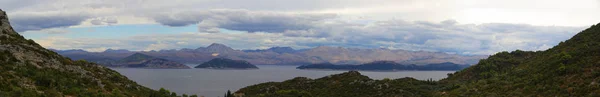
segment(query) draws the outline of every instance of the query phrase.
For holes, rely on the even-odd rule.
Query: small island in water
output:
[[[215,58],[207,62],[205,62],[193,68],[200,68],[217,69],[258,69],[258,67],[246,61],[242,60],[235,60],[224,58]]]
[[[408,65],[400,64],[393,61],[375,61],[373,62],[367,63],[359,65],[351,65],[347,64],[341,65],[337,65],[330,63],[324,63],[305,65],[297,67],[297,69],[319,69],[340,70],[354,70],[373,71],[395,71],[416,70],[460,70],[469,67],[469,65],[464,65],[452,63],[450,62],[440,63],[421,65],[413,65],[415,64]]]
[[[136,68],[140,68],[159,69],[189,69],[189,67],[185,65],[178,62],[173,61],[165,59],[159,58],[158,58],[140,53],[136,53],[120,60],[115,64],[111,65],[107,65],[110,67],[119,67]]]

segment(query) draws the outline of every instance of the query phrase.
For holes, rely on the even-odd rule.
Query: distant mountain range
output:
[[[374,71],[396,71],[417,70],[460,70],[470,66],[468,65],[464,65],[451,63],[449,62],[441,63],[437,63],[424,65],[404,64],[400,64],[393,61],[374,61],[376,62],[365,63],[367,64],[353,65],[336,65],[329,63],[322,63],[318,64],[304,65],[297,67],[297,69],[319,69],[340,70],[355,70]]]
[[[77,60],[83,59],[88,61],[95,62],[102,64],[112,63],[135,53],[140,53],[182,63],[186,63],[197,64],[209,61],[209,60],[220,57],[236,60],[245,60],[253,64],[266,65],[303,65],[319,63],[346,64],[361,64],[375,61],[388,60],[403,64],[409,64],[424,65],[428,64],[449,62],[459,64],[475,64],[481,59],[488,57],[486,56],[469,56],[443,53],[439,52],[415,51],[382,49],[365,49],[349,48],[322,46],[310,49],[296,50],[289,47],[276,47],[260,50],[235,50],[225,45],[217,43],[214,43],[206,47],[201,47],[194,49],[189,49],[187,48],[176,50],[144,51],[130,51],[121,49],[119,50],[110,49],[103,52],[89,52],[82,50],[53,50],[60,54],[71,58]]]

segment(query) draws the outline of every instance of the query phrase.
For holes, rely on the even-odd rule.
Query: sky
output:
[[[0,8],[8,13],[12,25],[18,32],[26,37],[34,40],[44,47],[63,50],[72,49],[82,49],[88,51],[99,52],[109,49],[124,49],[140,51],[205,47],[213,43],[221,43],[236,49],[264,49],[277,46],[291,47],[297,49],[303,49],[321,46],[335,46],[353,48],[380,48],[442,52],[466,55],[487,55],[502,51],[525,50],[546,50],[571,37],[586,28],[600,22],[600,0],[0,0]]]

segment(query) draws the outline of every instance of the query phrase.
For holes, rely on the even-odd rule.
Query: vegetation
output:
[[[519,50],[510,52],[501,52],[482,60],[475,65],[452,74],[448,74],[448,78],[443,79],[439,81],[422,81],[406,78],[391,80],[387,79],[381,80],[372,80],[367,78],[352,71],[347,73],[340,74],[313,80],[306,78],[297,78],[281,82],[272,82],[259,84],[243,88],[235,93],[247,97],[267,97],[276,96],[280,97],[285,96],[289,97],[308,96],[329,97],[333,96],[352,97],[385,97],[408,96],[521,96],[600,96],[600,38],[600,24],[597,24],[579,33],[572,38],[546,51],[523,51]],[[377,88],[381,86],[391,86],[383,89]]]
[[[74,61],[66,57],[61,56],[54,52],[43,48],[32,40],[27,40],[12,29],[9,24],[5,12],[0,10],[0,97],[51,97],[72,96],[95,97],[176,97],[176,94],[163,89],[156,91],[138,84],[115,71],[99,65],[81,60]]]
[[[303,77],[299,77],[282,82],[272,82],[255,85],[240,89],[236,94],[245,95],[244,97],[294,97],[305,96],[309,97],[313,96],[326,97],[382,97],[405,96],[432,96],[433,92],[432,91],[438,87],[437,83],[426,81],[422,81],[411,78],[404,78],[392,80],[373,80],[363,75],[356,71],[351,71],[345,73],[333,75],[317,79],[311,79]]]
[[[447,85],[447,89],[440,91],[446,93],[442,95],[467,96],[504,95],[548,96],[598,96],[600,92],[600,86],[597,81],[600,81],[600,60],[600,40],[597,38],[600,37],[600,23],[579,33],[572,38],[548,50],[535,52],[525,51],[502,52],[482,61],[478,64],[472,67],[456,73],[452,76],[440,82]]]
[[[234,97],[234,93],[233,95],[229,89],[227,92],[223,97]]]
[[[377,61],[373,62],[359,65],[336,65],[329,63],[325,63],[306,65],[300,66],[296,68],[299,69],[323,69],[344,70],[357,70],[376,71],[386,71],[407,70],[460,70],[465,68],[469,66],[470,65],[463,65],[446,62],[446,63],[429,64],[425,65],[407,65],[401,64],[391,61]]]

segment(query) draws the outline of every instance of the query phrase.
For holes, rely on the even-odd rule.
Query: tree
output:
[[[234,97],[234,94],[233,96],[230,90],[229,89],[225,95],[225,97]]]

